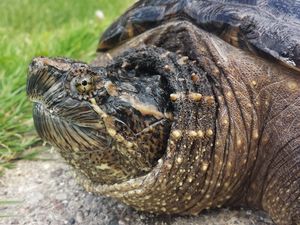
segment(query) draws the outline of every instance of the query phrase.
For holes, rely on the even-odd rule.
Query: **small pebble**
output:
[[[31,204],[38,204],[38,202],[42,201],[44,199],[44,195],[40,192],[35,192],[30,195],[27,195],[28,198]]]
[[[75,217],[77,222],[80,223],[82,223],[84,220],[84,214],[81,210],[77,212]]]
[[[118,223],[120,225],[127,225],[127,223],[123,220],[119,220]]]
[[[72,225],[75,224],[76,220],[74,218],[70,218],[68,221],[68,224]]]
[[[109,221],[108,225],[119,225],[119,221],[116,217],[114,218],[113,218]]]
[[[59,200],[61,200],[62,201],[67,199],[67,194],[63,193],[60,193],[56,195],[56,199]]]

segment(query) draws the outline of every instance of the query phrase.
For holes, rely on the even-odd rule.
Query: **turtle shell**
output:
[[[266,58],[275,59],[294,69],[300,71],[300,1],[272,0],[140,0],[127,11],[105,31],[99,42],[98,51],[102,52],[107,51],[132,38],[148,30],[174,20],[185,20],[191,22],[198,27],[207,31],[213,33],[234,46],[254,53]]]

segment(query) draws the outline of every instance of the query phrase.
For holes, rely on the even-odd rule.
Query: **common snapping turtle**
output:
[[[204,209],[225,206],[246,206],[266,210],[275,222],[282,225],[300,224],[300,2],[276,0],[141,0],[109,27],[100,40],[97,59],[91,65],[71,59],[37,57],[30,64],[27,87],[27,94],[34,103],[33,114],[36,129],[41,138],[58,147],[61,154],[77,171],[85,188],[92,192],[114,197],[139,210],[158,213],[181,214],[197,214]]]

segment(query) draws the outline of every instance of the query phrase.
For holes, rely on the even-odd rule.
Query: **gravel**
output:
[[[131,208],[113,199],[92,194],[85,191],[75,181],[73,172],[56,153],[45,152],[42,156],[52,160],[22,161],[18,162],[16,168],[11,170],[7,170],[4,176],[0,178],[0,201],[17,201],[15,203],[0,205],[0,225],[79,225],[77,224],[87,225],[173,225],[272,225],[273,224],[266,214],[260,211],[254,211],[242,209],[236,210],[222,209],[205,212],[196,217],[185,217],[161,215],[155,215],[138,212]]]

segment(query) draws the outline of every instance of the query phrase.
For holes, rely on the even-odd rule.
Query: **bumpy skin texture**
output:
[[[203,209],[225,206],[245,206],[266,210],[278,225],[300,224],[300,117],[300,76],[297,62],[299,55],[290,52],[295,48],[289,48],[287,60],[270,53],[270,48],[275,54],[283,46],[299,46],[299,26],[292,29],[292,21],[297,21],[299,11],[293,11],[291,6],[297,6],[297,2],[283,7],[283,1],[271,1],[260,9],[238,4],[234,1],[223,3],[207,1],[170,1],[140,1],[119,20],[112,28],[118,27],[124,21],[130,22],[131,14],[143,16],[141,22],[145,21],[145,15],[157,22],[155,26],[137,36],[136,27],[122,29],[130,34],[127,38],[115,39],[112,30],[106,32],[100,43],[100,50],[112,48],[107,52],[100,53],[98,57],[91,65],[63,58],[35,58],[30,66],[27,89],[28,96],[34,101],[34,120],[39,135],[45,140],[58,147],[64,158],[77,169],[81,182],[88,191],[114,197],[140,210],[158,213],[199,214]],[[273,10],[290,10],[283,27],[283,20],[278,20],[277,24],[283,31],[290,31],[290,39],[278,43],[278,47],[260,41],[262,37],[269,41],[270,30],[258,21],[253,30],[259,25],[261,33],[252,40],[259,52],[242,44],[248,43],[248,38],[240,39],[238,45],[231,43],[233,26],[227,24],[227,28],[220,33],[203,31],[206,27],[192,21],[177,10],[197,8],[200,16],[203,3],[219,9],[219,13],[224,16],[233,9],[264,13],[264,9]],[[157,16],[163,7],[172,9],[178,17],[173,14],[162,22]],[[263,43],[269,46],[267,52],[254,43]],[[274,32],[273,38],[281,38],[280,33]],[[217,24],[209,22],[207,28]],[[148,23],[140,26],[146,29]],[[226,17],[219,17],[224,22]],[[146,14],[136,12],[151,12]],[[113,43],[109,48],[107,43]]]

